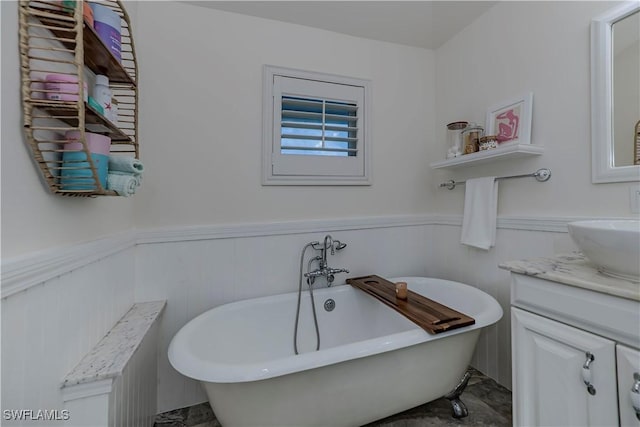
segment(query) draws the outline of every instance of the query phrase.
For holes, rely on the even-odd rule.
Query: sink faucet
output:
[[[327,251],[331,251],[331,255],[335,255],[335,250],[340,250],[346,247],[346,244],[334,239],[329,235],[326,235],[323,242],[322,246],[318,248],[319,244],[312,247],[315,249],[321,251],[321,255],[317,257],[319,262],[318,269],[305,273],[304,276],[308,279],[310,284],[312,284],[316,277],[324,276],[326,278],[328,286],[331,286],[335,278],[335,274],[342,273],[349,273],[348,269],[336,268],[329,268],[327,260]]]

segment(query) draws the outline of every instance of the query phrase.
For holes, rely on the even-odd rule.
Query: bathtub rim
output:
[[[198,327],[214,310],[219,311],[233,310],[257,303],[267,303],[298,292],[289,292],[282,294],[246,299],[217,306],[188,321],[173,337],[168,348],[169,363],[181,374],[200,381],[218,383],[235,383],[257,381],[294,373],[395,350],[457,335],[489,326],[497,322],[503,315],[503,310],[497,301],[489,294],[475,287],[459,282],[435,278],[412,276],[404,276],[388,279],[392,281],[407,281],[410,286],[417,281],[436,281],[442,285],[462,287],[470,294],[470,298],[482,298],[487,310],[473,316],[476,324],[433,335],[428,333],[417,325],[410,330],[364,340],[312,352],[275,359],[279,362],[273,366],[267,366],[271,361],[263,361],[252,363],[232,363],[203,360],[179,348],[183,341],[189,338],[190,329]],[[347,284],[313,290],[318,299],[326,293],[339,292],[347,292],[351,289],[358,290]],[[394,309],[386,307],[389,311]]]

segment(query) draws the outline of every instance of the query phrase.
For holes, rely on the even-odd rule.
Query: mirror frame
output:
[[[591,25],[591,135],[592,157],[592,183],[599,183],[640,181],[640,165],[615,167],[614,162],[614,146],[612,130],[612,67],[613,63],[612,30],[613,24],[640,10],[640,3],[635,1],[624,3],[593,19]]]

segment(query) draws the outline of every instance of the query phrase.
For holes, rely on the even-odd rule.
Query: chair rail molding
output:
[[[41,250],[16,257],[2,260],[1,267],[1,279],[0,298],[5,298],[51,279],[105,258],[135,246],[135,233],[127,232],[121,232],[111,236],[92,241],[64,247]]]
[[[172,227],[144,230],[130,230],[92,241],[66,247],[41,250],[16,257],[2,260],[0,298],[5,298],[47,281],[123,251],[140,245],[250,237],[264,237],[271,236],[401,227],[430,226],[453,226],[460,227],[462,223],[462,215],[401,215],[397,216],[361,217],[342,219],[309,220],[263,223],[230,224]],[[497,225],[498,229],[508,229],[546,232],[567,233],[567,223],[580,220],[603,219],[594,217],[517,217],[503,216],[498,218]]]
[[[200,226],[171,227],[147,230],[137,230],[137,244],[147,244],[197,240],[205,240],[225,238],[257,237],[266,236],[318,233],[353,230],[430,225],[431,217],[427,215],[405,215],[401,216],[369,217],[358,217],[342,219],[306,220],[260,223],[206,225]]]

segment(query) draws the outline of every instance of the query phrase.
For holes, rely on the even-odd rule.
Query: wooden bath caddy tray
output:
[[[453,329],[474,324],[476,320],[464,314],[409,290],[407,300],[403,300],[396,297],[395,284],[377,275],[359,277],[346,279],[347,283],[369,294],[406,317],[431,334],[441,333]]]

